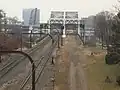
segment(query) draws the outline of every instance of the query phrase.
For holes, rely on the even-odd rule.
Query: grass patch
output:
[[[120,90],[120,87],[116,84],[115,79],[116,81],[116,76],[120,75],[120,69],[119,65],[109,65],[105,64],[104,56],[106,55],[103,54],[99,56],[94,56],[92,57],[88,56],[88,60],[89,58],[88,62],[87,69],[85,69],[85,70],[87,74],[88,86],[89,90]],[[105,83],[105,80],[106,76],[109,76],[112,81],[112,83]],[[94,61],[96,62],[92,64],[91,62]]]

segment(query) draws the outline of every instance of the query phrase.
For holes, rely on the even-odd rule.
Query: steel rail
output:
[[[35,53],[34,52],[38,49],[42,47],[38,47],[39,45],[39,44],[34,48],[33,48],[29,51],[25,52],[29,54]],[[6,68],[14,63],[15,63],[16,60],[13,60],[13,61],[6,65],[1,69],[0,68],[0,72],[4,70]],[[23,57],[19,60],[21,60],[25,59],[25,57]],[[44,42],[43,40],[42,44],[46,43]],[[46,42],[49,41],[48,39]]]
[[[1,72],[8,67],[13,64],[16,64],[14,65],[9,68],[8,68],[6,72],[0,76],[1,79],[3,77],[16,66],[26,58],[24,56],[23,58],[15,62],[15,60],[12,62],[8,64],[4,67],[2,68]],[[33,52],[32,50],[29,54],[31,54],[35,52],[37,50],[38,50],[38,48],[41,48],[39,47],[37,48],[36,47]],[[49,40],[48,39],[48,41],[49,41]],[[52,39],[52,41],[53,41],[53,40]],[[44,42],[43,41],[43,43],[44,43]],[[48,42],[47,41],[47,43],[48,43]]]
[[[31,63],[32,67],[32,90],[35,90],[35,72],[34,68],[35,70],[35,65],[33,60],[32,59],[28,54],[21,51],[0,51],[1,54],[5,54],[12,53],[21,54],[28,58]]]
[[[52,49],[56,47],[53,47],[56,45],[52,46],[53,48],[51,48],[49,54],[48,52],[48,56],[47,60],[43,66],[42,64],[43,67],[39,74],[36,80],[36,83],[38,78],[39,80],[39,78],[41,75],[47,63],[50,58],[52,51],[54,50]],[[27,76],[26,81],[25,79],[23,83],[20,88],[21,89],[23,89],[27,83],[30,79],[31,77],[31,73]],[[41,57],[44,57],[42,58],[41,58],[39,63],[37,65],[35,69],[36,70],[41,63],[43,59],[44,60],[45,55]]]
[[[45,68],[47,63],[49,60],[53,50],[57,44],[57,41],[51,49],[48,55],[49,57],[44,64],[43,66],[42,64],[43,67],[38,76],[35,82],[35,85],[37,83],[41,75],[44,70],[44,68]]]
[[[24,88],[24,87],[27,83],[28,81],[31,77],[32,73],[30,73],[23,82],[24,83],[20,85],[20,90]],[[37,65],[34,70],[35,71],[40,64],[41,62],[44,58],[44,56],[40,58],[40,61]]]
[[[51,37],[52,40],[52,44],[53,44],[54,40],[53,40],[53,37],[51,35],[49,35]],[[12,51],[12,53],[19,52],[20,53],[20,51]],[[32,72],[35,72],[35,66],[34,69],[32,69]],[[12,68],[17,65],[12,66],[11,68]],[[35,88],[35,86],[32,86],[32,88]],[[10,53],[10,51],[5,51]],[[32,82],[32,85],[33,85],[33,82]],[[32,89],[32,90],[35,90],[35,89]],[[17,64],[19,64],[19,62]],[[10,69],[6,73],[10,70]],[[4,76],[5,74],[3,75]],[[29,58],[29,59],[31,59]],[[2,51],[1,51],[2,52]],[[4,52],[4,51],[3,51]],[[25,59],[25,58],[24,58]],[[32,63],[32,62],[31,62]],[[3,69],[2,69],[3,70]],[[33,75],[33,74],[32,75]],[[1,76],[2,77],[2,76]],[[33,81],[33,80],[32,81]]]

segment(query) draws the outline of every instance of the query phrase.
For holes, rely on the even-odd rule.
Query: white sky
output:
[[[47,20],[49,17],[51,9],[52,10],[66,10],[79,11],[79,17],[89,16],[90,15],[94,15],[99,12],[103,10],[111,10],[113,7],[113,5],[117,4],[117,0],[0,0],[0,9],[3,9],[6,13],[7,11],[8,16],[16,16],[20,19],[22,19],[22,9],[25,8],[39,8],[41,12],[41,20],[42,22]]]

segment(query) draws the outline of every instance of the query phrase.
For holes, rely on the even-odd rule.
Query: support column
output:
[[[64,11],[64,16],[63,27],[64,25],[63,33],[62,37],[65,38],[66,36],[66,32],[65,21],[66,21],[65,17],[65,13]]]
[[[48,23],[49,25],[48,32],[50,35],[51,24],[49,19]]]
[[[80,24],[78,19],[78,33],[80,36]]]
[[[84,45],[86,41],[86,33],[84,28],[83,31],[83,35]]]

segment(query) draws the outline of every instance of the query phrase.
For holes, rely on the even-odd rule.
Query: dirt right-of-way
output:
[[[84,65],[86,60],[85,60],[86,58],[82,55],[81,51],[82,45],[81,46],[76,42],[78,42],[75,37],[76,36],[67,36],[64,41],[64,47],[63,45],[62,49],[64,53],[63,53],[64,55],[61,54],[61,56],[63,56],[62,60],[60,61],[64,62],[61,66],[60,64],[60,68],[63,67],[69,68],[63,73],[68,76],[67,77],[67,78],[64,76],[65,79],[62,79],[63,77],[61,78],[62,80],[62,82],[65,81],[67,81],[67,84],[61,83],[57,82],[57,87],[59,88],[55,90],[66,90],[64,89],[60,89],[60,84],[64,84],[64,87],[68,87],[67,90],[88,90],[87,85],[86,75],[84,71],[83,66]],[[65,53],[66,54],[67,52],[67,59],[66,57]],[[67,62],[69,64],[64,64]],[[59,58],[58,60],[60,60]]]
[[[69,81],[70,85],[70,90],[88,90],[87,87],[87,83],[85,74],[84,70],[82,66],[85,64],[86,58],[85,59],[84,54],[83,56],[81,52],[82,44],[81,46],[76,42],[78,42],[75,37],[70,37],[68,38],[70,49],[68,49],[70,54],[70,83]]]

